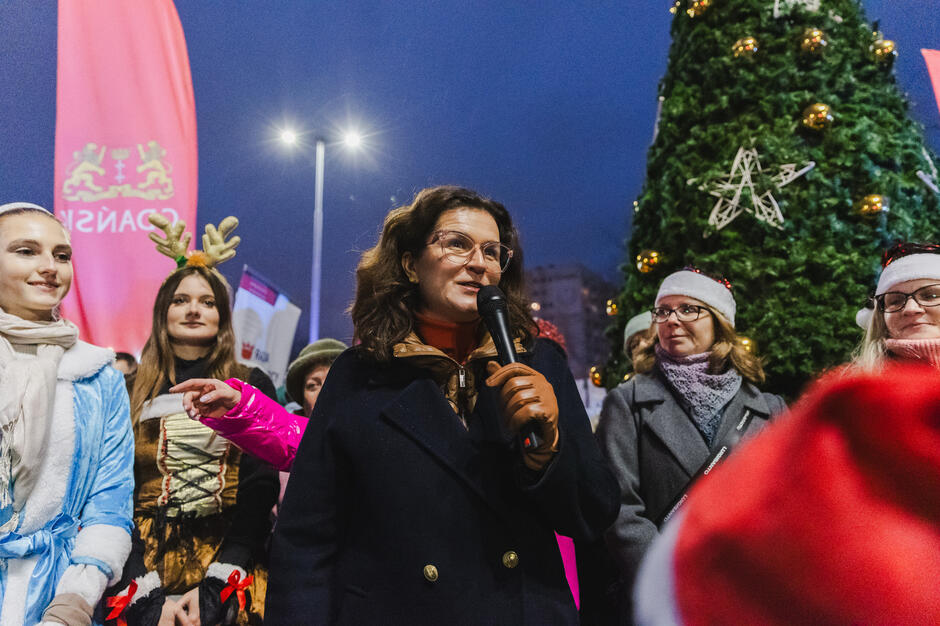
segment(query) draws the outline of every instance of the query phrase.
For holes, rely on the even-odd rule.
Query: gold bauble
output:
[[[614,316],[618,314],[619,308],[615,300],[609,299],[606,303],[606,314],[609,316]]]
[[[592,366],[590,370],[590,379],[593,384],[598,387],[603,387],[603,374],[601,369],[597,366]]]
[[[870,47],[871,52],[876,61],[889,65],[893,63],[898,54],[894,41],[879,38],[874,41]]]
[[[700,16],[707,10],[712,3],[712,0],[691,0],[686,11],[687,15],[692,18]]]
[[[622,382],[626,382],[633,378],[635,374],[634,372],[629,372],[624,375]]]
[[[745,57],[749,58],[754,56],[758,49],[758,41],[753,37],[748,36],[740,39],[735,42],[732,47],[733,54],[735,58]]]
[[[660,253],[657,251],[649,249],[644,249],[636,257],[636,268],[642,273],[650,273],[660,261],[661,257]]]
[[[801,122],[804,126],[813,130],[820,131],[828,129],[831,125],[834,119],[829,105],[822,103],[815,103],[803,110]]]
[[[889,210],[889,203],[887,198],[878,194],[870,194],[857,201],[855,205],[855,212],[859,215],[866,217],[876,216]]]
[[[824,32],[817,28],[807,28],[803,33],[800,46],[802,52],[811,55],[820,55],[828,44],[828,41]]]
[[[745,336],[739,336],[738,340],[742,348],[746,351],[753,354],[756,350],[756,346],[755,342],[751,339]]]

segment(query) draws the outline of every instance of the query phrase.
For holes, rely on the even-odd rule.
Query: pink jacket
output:
[[[228,385],[241,391],[241,399],[235,406],[221,417],[217,418],[202,416],[200,421],[248,453],[282,471],[289,471],[293,463],[297,449],[309,418],[290,413],[256,388],[240,380],[232,378],[225,381]]]

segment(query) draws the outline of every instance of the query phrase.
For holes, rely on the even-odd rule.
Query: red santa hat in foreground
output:
[[[792,412],[737,452],[691,491],[689,501],[653,546],[642,567],[635,592],[639,624],[940,624],[940,371],[922,366],[894,366],[880,373],[845,376],[833,374],[816,385]]]

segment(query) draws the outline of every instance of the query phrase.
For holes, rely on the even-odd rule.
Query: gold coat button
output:
[[[426,579],[430,582],[435,582],[438,578],[439,575],[436,566],[432,564],[424,565],[423,574]]]
[[[511,569],[516,567],[519,563],[519,558],[518,554],[514,551],[511,550],[506,552],[502,555],[502,564],[507,568]]]

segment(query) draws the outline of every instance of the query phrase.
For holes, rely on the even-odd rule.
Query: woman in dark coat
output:
[[[736,306],[729,283],[712,278],[691,267],[668,275],[661,285],[652,314],[656,334],[640,345],[634,354],[635,377],[617,387],[606,397],[596,435],[620,482],[620,510],[616,522],[606,533],[606,540],[621,572],[621,622],[629,623],[632,582],[647,547],[659,533],[659,527],[703,466],[725,457],[717,453],[741,436],[749,436],[761,429],[772,416],[786,408],[781,397],[760,392],[756,385],[765,380],[760,361],[744,349],[734,329]]]
[[[512,221],[503,206],[464,188],[442,187],[421,191],[412,204],[389,213],[378,245],[363,255],[352,313],[359,345],[345,353],[333,364],[297,453],[273,541],[266,624],[576,624],[579,620],[553,532],[587,540],[598,538],[616,515],[617,485],[591,436],[590,426],[562,352],[554,343],[530,337],[533,324],[522,297],[522,254]],[[493,342],[481,324],[475,303],[478,289],[493,283],[504,289],[521,363],[498,367]],[[520,426],[535,419],[542,444],[527,454],[512,445]]]

